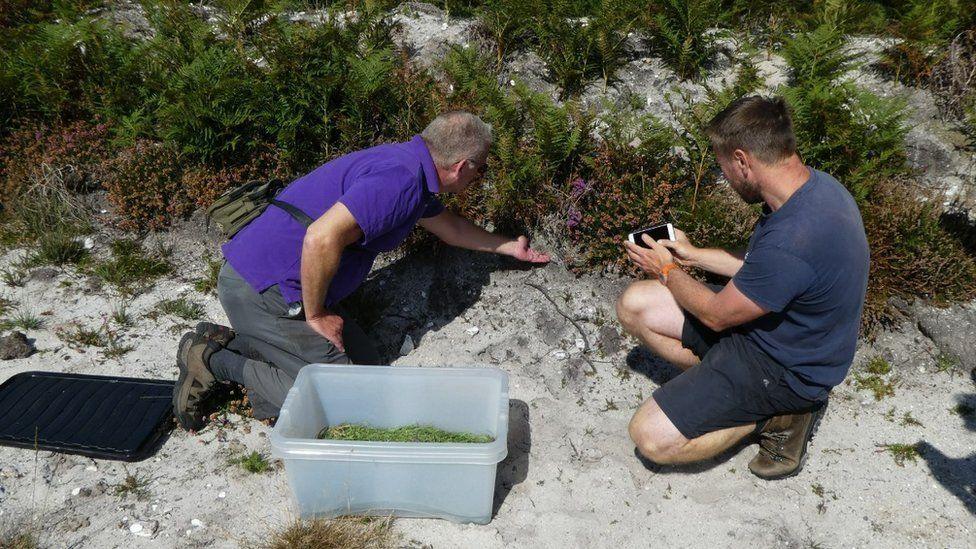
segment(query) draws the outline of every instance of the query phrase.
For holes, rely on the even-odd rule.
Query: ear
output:
[[[751,171],[752,165],[752,158],[747,151],[740,149],[735,149],[730,156],[732,166],[744,176],[746,174]]]
[[[450,173],[456,177],[459,176],[462,170],[467,162],[466,158],[465,160],[461,160],[455,163],[451,166]]]

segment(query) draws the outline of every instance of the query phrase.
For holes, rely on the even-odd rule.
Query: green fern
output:
[[[720,0],[665,0],[653,18],[652,43],[668,65],[683,78],[699,78],[717,50],[715,41],[716,37],[710,30],[721,25],[724,14]]]

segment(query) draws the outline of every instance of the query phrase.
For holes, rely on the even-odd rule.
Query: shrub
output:
[[[104,168],[104,164],[110,155],[107,144],[110,128],[107,124],[78,121],[69,124],[52,127],[36,125],[23,128],[7,136],[0,145],[0,178],[3,196],[13,196],[32,185],[48,179],[58,179],[68,191],[90,191],[96,189]]]
[[[871,253],[871,264],[868,289],[864,312],[864,326],[869,333],[879,326],[889,324],[899,316],[889,303],[893,297],[911,301],[916,296],[927,298],[938,304],[972,300],[976,295],[976,258],[967,252],[963,242],[944,228],[940,220],[941,208],[936,196],[921,202],[916,196],[917,191],[907,181],[896,180],[883,180],[875,187],[870,200],[862,205],[862,213]]]
[[[577,178],[571,182],[566,204],[566,224],[571,239],[584,252],[580,264],[593,267],[631,268],[629,262],[622,252],[622,242],[628,232],[669,219],[670,209],[677,193],[683,192],[684,166],[671,154],[672,134],[655,120],[646,118],[636,121],[639,146],[631,146],[634,140],[624,139],[618,128],[611,127],[606,139],[597,150],[587,179]]]
[[[191,211],[192,203],[182,182],[182,172],[180,158],[176,151],[166,145],[140,139],[134,146],[124,149],[109,165],[108,173],[103,183],[109,200],[115,207],[115,213],[122,218],[120,225],[132,229],[158,229],[169,225],[173,220],[183,217]]]

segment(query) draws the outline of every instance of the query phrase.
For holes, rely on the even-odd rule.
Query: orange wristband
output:
[[[660,271],[660,276],[662,283],[666,284],[668,275],[672,269],[678,268],[678,265],[672,262],[670,262],[662,267]]]

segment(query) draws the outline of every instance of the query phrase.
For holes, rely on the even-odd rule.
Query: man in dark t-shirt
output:
[[[832,176],[804,165],[798,155],[788,107],[781,98],[746,97],[735,102],[713,120],[707,130],[718,162],[733,189],[748,203],[764,202],[764,211],[744,253],[694,247],[680,230],[675,241],[645,241],[650,249],[624,243],[631,260],[658,279],[631,284],[617,303],[618,316],[625,329],[662,357],[686,370],[655,391],[634,415],[629,432],[643,456],[661,464],[691,462],[714,456],[754,432],[760,435],[760,450],[749,469],[762,478],[772,479],[795,475],[802,467],[807,445],[825,409],[828,392],[845,378],[854,355],[868,275],[869,252],[860,213],[850,193]],[[682,271],[680,266],[692,266],[732,278],[724,287],[708,287]]]

